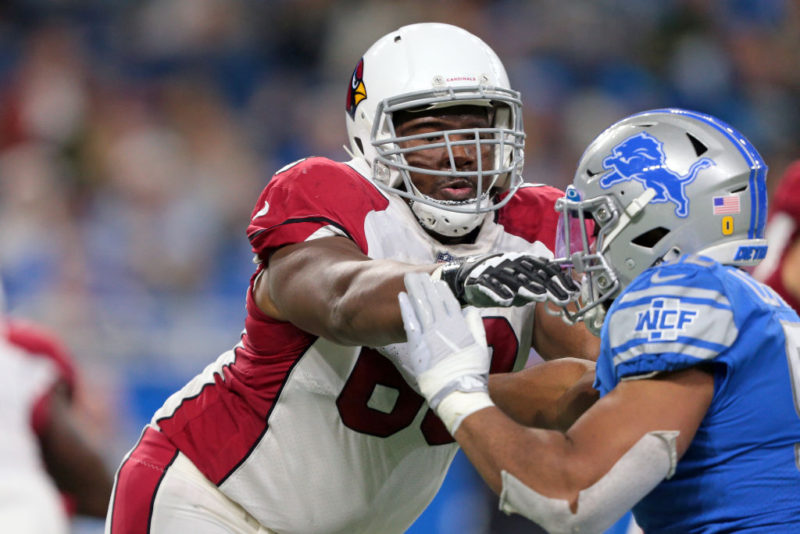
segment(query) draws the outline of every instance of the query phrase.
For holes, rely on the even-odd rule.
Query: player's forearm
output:
[[[565,358],[548,362],[544,362],[515,373],[508,373],[491,375],[489,379],[489,393],[498,407],[515,421],[523,425],[564,430],[597,399],[597,392],[591,387],[594,375],[594,362],[573,358]]]
[[[540,303],[536,306],[533,330],[533,346],[543,359],[550,360],[566,357],[574,357],[596,361],[599,353],[600,339],[591,334],[582,322],[572,325],[566,324],[560,317],[549,314],[546,309],[547,303]]]
[[[328,317],[330,322],[327,338],[343,344],[373,346],[381,346],[405,341],[406,337],[396,296],[404,290],[403,277],[406,272],[429,272],[433,270],[433,265],[417,266],[389,260],[370,260],[354,267],[352,272],[344,274],[338,285],[344,290],[333,296],[331,313]]]
[[[256,300],[261,310],[276,319],[287,321],[308,332],[345,345],[377,346],[404,341],[405,336],[396,296],[404,289],[403,276],[408,271],[432,271],[435,266],[413,265],[391,260],[374,260],[367,257],[349,240],[337,237],[288,246],[274,254],[264,275],[256,281],[255,292]]]
[[[608,457],[603,460],[560,432],[517,428],[495,408],[488,408],[467,417],[455,434],[464,451],[494,491],[500,495],[500,508],[507,513],[518,513],[530,519],[549,532],[565,534],[576,532],[603,532],[675,470],[677,454],[676,445],[677,431],[658,431],[645,433],[610,466]],[[592,432],[592,449],[603,448],[602,436]],[[585,474],[601,464],[604,472],[595,480]]]
[[[56,391],[51,400],[51,415],[49,423],[40,438],[41,454],[47,469],[59,489],[74,498],[78,514],[104,518],[110,497],[112,486],[112,478],[102,458],[95,447],[87,441],[62,391]]]
[[[580,481],[574,479],[569,468],[569,450],[572,445],[562,432],[522,427],[511,420],[496,408],[487,408],[468,416],[457,429],[455,437],[467,456],[493,491],[499,494],[502,490],[502,472],[507,471],[523,481],[535,481],[531,486],[547,492],[548,496],[571,500],[575,498],[582,487]]]

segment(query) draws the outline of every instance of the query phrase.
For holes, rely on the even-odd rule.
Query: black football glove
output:
[[[470,305],[480,307],[499,307],[520,306],[533,302],[543,302],[548,300],[559,306],[563,306],[576,299],[580,289],[573,279],[555,263],[544,258],[513,252],[469,257],[463,260],[446,263],[434,272],[434,279],[439,272],[441,280],[446,283],[462,305]]]

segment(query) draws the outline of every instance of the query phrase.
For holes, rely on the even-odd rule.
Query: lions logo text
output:
[[[647,188],[653,188],[657,193],[650,202],[655,203],[672,202],[676,204],[675,215],[682,218],[688,216],[689,200],[685,192],[685,186],[693,181],[700,170],[715,164],[710,158],[703,158],[693,163],[686,175],[681,175],[668,168],[665,163],[665,155],[660,141],[647,133],[642,132],[623,141],[614,148],[612,154],[604,159],[603,168],[611,170],[599,180],[600,187],[606,189],[619,182],[635,180],[641,183]]]

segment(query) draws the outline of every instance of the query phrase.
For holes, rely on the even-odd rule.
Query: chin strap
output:
[[[409,180],[413,195],[426,200],[427,202],[416,201],[412,199],[408,202],[412,211],[420,223],[425,229],[446,237],[460,237],[468,234],[481,225],[485,219],[487,211],[477,211],[480,208],[492,206],[492,202],[485,193],[481,198],[463,202],[453,202],[451,203],[465,209],[476,210],[463,212],[449,210],[443,207],[449,203],[436,200],[420,192],[414,183]]]
[[[488,213],[486,212],[457,212],[411,200],[410,205],[412,211],[423,228],[427,230],[446,237],[460,237],[468,234],[483,223]]]
[[[342,147],[346,153],[350,156],[351,159],[356,159],[357,156],[355,155],[347,145],[342,145]]]
[[[587,310],[582,319],[588,330],[596,337],[600,337],[606,314],[606,310],[603,303],[599,303],[599,304]],[[584,288],[585,286],[587,288],[585,292],[588,293],[588,283],[584,286],[581,287],[581,299],[584,299]]]

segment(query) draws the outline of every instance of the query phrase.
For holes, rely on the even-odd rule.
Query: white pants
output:
[[[177,450],[158,432],[148,427],[139,443],[123,462],[118,472],[105,527],[106,534],[168,534],[179,533],[202,534],[276,534],[263,526],[240,506],[226,496],[196,468],[188,458]]]
[[[69,530],[69,521],[59,494],[50,482],[45,480],[43,474],[32,477],[27,473],[23,476],[13,476],[3,473],[0,485],[0,531],[18,534],[67,534]]]

